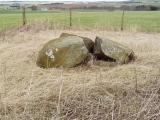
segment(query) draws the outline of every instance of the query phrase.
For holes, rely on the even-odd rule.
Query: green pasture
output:
[[[73,10],[72,13],[72,27],[77,28],[97,29],[105,29],[120,30],[121,26],[122,11],[117,11],[111,12],[103,10]],[[147,31],[160,32],[160,11],[125,11],[124,16],[124,29],[137,29],[141,31]],[[69,11],[67,10],[55,10],[53,11],[26,11],[26,18],[28,23],[34,22],[36,21],[45,20],[49,22],[51,24],[55,24],[60,23],[64,25],[69,26]],[[4,29],[22,25],[22,11],[0,10],[0,30]]]

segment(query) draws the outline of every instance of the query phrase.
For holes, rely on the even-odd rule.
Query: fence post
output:
[[[121,9],[123,10],[122,14],[121,27],[121,31],[123,31],[123,27],[124,19],[124,7]]]
[[[72,25],[72,10],[73,9],[69,8],[70,18],[70,28]]]
[[[23,19],[22,17],[23,23],[23,27],[26,23],[26,19],[25,12],[25,6],[23,6],[22,9],[22,15]]]

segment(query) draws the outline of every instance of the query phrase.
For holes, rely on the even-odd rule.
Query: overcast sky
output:
[[[57,1],[90,1],[88,2],[95,1],[127,1],[125,0],[0,0],[1,1],[54,1],[52,2]]]

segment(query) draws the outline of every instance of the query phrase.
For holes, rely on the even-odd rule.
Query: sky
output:
[[[99,1],[127,1],[125,0],[0,0],[1,1],[54,1],[52,2],[56,1],[60,1],[58,2],[63,1],[84,1],[88,2]]]

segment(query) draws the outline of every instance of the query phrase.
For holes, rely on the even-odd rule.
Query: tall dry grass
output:
[[[20,120],[24,119],[39,120],[63,120],[67,119],[86,120],[91,119],[98,120],[102,119],[107,120],[120,120],[124,119],[129,120],[133,120],[138,119],[142,120],[159,119],[160,113],[160,67],[160,40],[159,42],[160,34],[156,33],[149,34],[145,33],[139,33],[136,31],[129,32],[99,31],[99,29],[91,30],[81,30],[81,31],[73,29],[68,30],[64,28],[60,29],[48,26],[42,23],[37,26],[37,24],[29,25],[25,27],[3,31],[0,34],[0,102],[0,119],[5,120]],[[134,50],[137,59],[133,62],[119,66],[113,67],[103,67],[93,66],[92,69],[82,66],[66,69],[55,68],[49,69],[42,69],[36,66],[35,62],[39,51],[46,42],[59,36],[62,32],[66,32],[88,37],[94,40],[96,36],[102,36],[114,40],[127,46]]]

